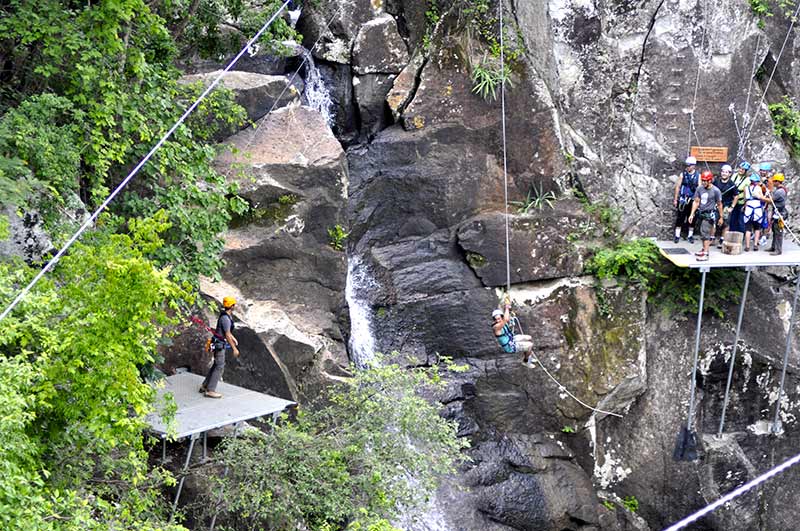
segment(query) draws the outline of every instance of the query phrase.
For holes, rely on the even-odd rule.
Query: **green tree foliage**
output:
[[[4,203],[43,210],[46,226],[59,242],[75,225],[65,213],[78,197],[92,209],[98,205],[190,105],[204,87],[177,83],[180,73],[173,65],[179,49],[172,35],[183,5],[182,1],[157,2],[161,13],[173,12],[170,25],[143,0],[109,0],[77,3],[65,0],[12,0],[0,6],[0,54],[5,66],[0,92],[0,182]],[[245,112],[233,102],[230,92],[216,89],[143,169],[126,193],[111,209],[120,219],[109,218],[107,223],[124,233],[129,218],[147,218],[161,209],[168,213],[170,226],[164,237],[165,244],[154,257],[161,265],[174,264],[173,278],[192,282],[199,273],[214,277],[219,267],[220,235],[233,212],[242,212],[247,206],[235,196],[237,190],[210,167],[216,153],[211,144],[219,134],[245,123]],[[262,24],[272,11],[247,11],[250,24]],[[291,30],[279,19],[271,36],[284,36]],[[231,10],[235,2],[221,2]],[[218,2],[199,2],[207,7]]]
[[[301,411],[295,421],[285,420],[267,433],[227,441],[222,459],[230,471],[225,479],[215,476],[224,493],[225,521],[237,529],[308,529],[317,531],[391,529],[388,523],[402,509],[413,510],[431,494],[440,475],[453,472],[467,442],[456,437],[456,425],[439,416],[439,408],[421,396],[419,392],[435,390],[443,385],[437,368],[408,370],[392,364],[382,364],[380,358],[366,370],[358,371],[350,381],[330,390],[319,407]],[[214,507],[216,499],[205,504]]]
[[[85,243],[79,243],[0,326],[0,426],[4,439],[4,450],[0,455],[0,528],[11,531],[33,530],[182,529],[176,526],[166,526],[158,488],[171,479],[164,471],[149,468],[143,441],[144,416],[149,410],[155,391],[140,378],[140,368],[152,362],[164,326],[173,322],[167,313],[186,295],[144,256],[142,249],[157,247],[160,227],[147,221],[132,228],[130,235],[92,233]],[[0,268],[0,299],[8,300],[36,271],[20,263],[1,263]]]
[[[789,96],[785,96],[783,100],[768,106],[773,121],[775,134],[783,139],[789,146],[794,157],[800,157],[800,112],[794,102]]]
[[[200,57],[221,60],[230,53],[240,50],[250,37],[260,29],[266,17],[272,14],[283,4],[285,0],[268,0],[260,2],[247,2],[240,0],[164,0],[158,4],[158,12],[166,21],[171,34],[179,43],[182,57],[197,53]],[[300,40],[298,35],[288,26],[283,18],[279,18],[267,31],[258,46],[272,52],[280,52],[280,42],[289,39]]]

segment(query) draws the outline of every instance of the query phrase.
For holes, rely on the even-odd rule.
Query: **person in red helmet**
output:
[[[700,177],[701,186],[698,187],[695,193],[689,218],[689,223],[694,223],[695,213],[700,219],[699,229],[704,249],[695,253],[697,261],[707,261],[709,257],[709,247],[715,236],[716,227],[723,225],[723,207],[720,189],[713,185],[714,175],[709,171],[704,171]]]

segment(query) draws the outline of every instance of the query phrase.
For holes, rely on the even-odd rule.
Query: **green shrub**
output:
[[[800,157],[800,114],[795,103],[788,95],[780,102],[768,105],[773,121],[775,134],[784,140],[790,147],[793,156]]]
[[[622,505],[629,511],[633,513],[637,512],[639,507],[639,502],[635,496],[626,496],[623,500]]]
[[[224,479],[214,472],[213,481],[221,483],[220,488],[211,488],[212,498],[205,506],[215,507],[218,493],[222,492],[227,524],[241,530],[282,529],[344,530],[391,529],[387,524],[402,512],[409,514],[422,505],[434,491],[442,475],[454,472],[468,441],[457,437],[457,424],[440,417],[441,405],[427,400],[420,395],[442,390],[444,383],[436,366],[411,370],[395,364],[385,363],[378,357],[366,370],[355,370],[353,378],[329,389],[316,406],[301,410],[294,422],[285,418],[268,432],[224,442],[223,459],[230,472]]]
[[[337,251],[342,251],[344,247],[344,243],[349,234],[342,225],[337,224],[332,227],[328,228],[329,244],[331,248]]]
[[[698,269],[678,268],[662,257],[656,244],[648,239],[637,239],[622,242],[612,247],[600,249],[587,263],[586,270],[601,279],[613,278],[625,282],[637,284],[647,291],[650,296],[650,300],[669,312],[689,314],[695,313],[699,303],[701,275]],[[722,318],[725,314],[725,304],[737,302],[740,297],[743,272],[739,271],[713,269],[707,273],[704,310],[709,311]]]

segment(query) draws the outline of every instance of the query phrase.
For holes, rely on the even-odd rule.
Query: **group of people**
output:
[[[691,156],[685,160],[686,168],[675,184],[673,205],[676,210],[674,229],[674,242],[678,243],[685,228],[688,243],[694,243],[695,228],[699,233],[704,246],[695,254],[698,261],[708,260],[712,242],[717,238],[720,249],[727,231],[743,232],[743,251],[756,251],[767,242],[768,234],[772,234],[772,244],[767,250],[773,255],[782,255],[785,224],[788,213],[786,208],[787,192],[784,173],[774,172],[770,162],[762,162],[756,170],[746,161],[741,162],[734,173],[730,164],[723,165],[719,176],[715,177],[710,170],[698,172],[696,158]]]

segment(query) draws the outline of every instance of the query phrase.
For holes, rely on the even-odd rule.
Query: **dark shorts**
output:
[[[744,224],[745,231],[753,232],[762,230],[762,224],[761,219],[754,219]]]

